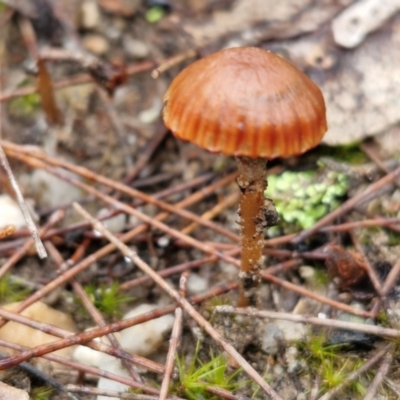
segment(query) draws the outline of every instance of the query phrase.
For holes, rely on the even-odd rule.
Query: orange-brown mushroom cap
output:
[[[165,104],[163,114],[165,124],[176,137],[192,142],[212,152],[218,152],[229,155],[267,158],[286,157],[302,153],[316,146],[321,140],[327,129],[324,99],[318,86],[306,75],[283,58],[262,49],[249,47],[227,49],[219,51],[195,62],[182,71],[173,81],[164,98]]]

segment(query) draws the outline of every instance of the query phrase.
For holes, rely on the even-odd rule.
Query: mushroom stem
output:
[[[237,180],[241,193],[239,212],[242,242],[241,263],[241,272],[240,276],[241,280],[242,288],[239,299],[238,305],[242,307],[250,305],[254,306],[256,302],[256,293],[258,285],[261,279],[260,272],[262,265],[264,242],[264,230],[268,224],[267,217],[266,201],[264,193],[267,186],[266,171],[266,160],[261,158],[236,157],[237,164],[239,175]]]

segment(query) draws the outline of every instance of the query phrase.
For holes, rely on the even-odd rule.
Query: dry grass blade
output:
[[[400,257],[394,266],[393,266],[388,275],[383,285],[382,290],[382,296],[387,296],[396,283],[400,273]]]
[[[1,146],[0,147],[0,162],[2,166],[6,172],[17,199],[20,208],[32,237],[39,257],[43,259],[47,257],[47,254],[35,224],[30,214],[22,194],[16,181],[14,177],[6,156]]]
[[[122,392],[117,392],[109,390],[103,390],[91,387],[88,387],[71,384],[66,385],[66,387],[70,392],[93,395],[100,395],[112,397],[116,397],[121,399],[134,400],[157,400],[160,398],[157,396],[145,395],[141,394],[137,394]],[[174,399],[179,399],[174,396],[169,398]]]
[[[0,141],[4,147],[12,156],[21,160],[36,168],[43,168],[67,181],[79,187],[80,183],[72,180],[64,175],[57,173],[53,170],[49,169],[48,165],[63,168],[81,176],[89,181],[97,182],[120,192],[154,205],[167,212],[176,214],[182,217],[198,223],[215,231],[231,239],[232,241],[239,242],[239,236],[210,221],[202,219],[201,217],[193,213],[175,206],[149,195],[108,178],[97,174],[83,167],[75,165],[69,163],[46,155],[42,153],[33,152],[23,146],[19,146],[7,141]],[[227,180],[234,176],[232,174]],[[24,154],[28,158],[23,158]],[[88,190],[82,187],[86,191]]]
[[[281,399],[275,391],[265,381],[258,373],[236,350],[230,343],[226,342],[224,338],[215,330],[210,323],[195,310],[195,308],[174,289],[134,252],[121,242],[113,235],[99,222],[90,216],[79,204],[75,203],[74,207],[83,217],[91,222],[94,228],[103,234],[109,240],[128,258],[144,272],[148,275],[164,290],[213,338],[238,364],[272,399],[276,400]]]
[[[0,268],[0,278],[4,276],[17,262],[25,256],[34,243],[34,238],[29,238],[18,251],[17,251],[10,257],[7,260]],[[38,234],[41,237],[53,226],[56,224],[64,217],[65,213],[62,209],[54,213],[50,218],[47,224],[41,228]]]
[[[169,387],[170,379],[172,374],[177,350],[182,333],[183,312],[181,307],[177,307],[175,311],[175,319],[173,327],[171,334],[167,357],[165,365],[165,371],[162,382],[160,392],[159,400],[163,400],[167,399]],[[180,292],[182,296],[185,296],[188,276],[188,270],[181,275],[180,284]]]
[[[47,166],[44,162],[35,159],[34,166],[38,168],[43,168],[52,174],[93,195],[114,207],[115,208],[134,216],[143,222],[150,225],[179,240],[208,254],[216,255],[220,258],[234,265],[239,266],[240,262],[236,259],[218,251],[213,247],[182,233],[177,230],[172,228],[156,219],[154,219],[132,207],[129,206],[109,196],[90,186],[70,177],[55,169]],[[221,227],[206,220],[203,220],[196,215],[163,202],[161,202],[160,206],[178,214],[187,216],[191,219],[197,221],[206,226],[212,226],[217,231],[221,230]],[[150,203],[155,204],[155,199],[138,191],[138,196],[146,197]],[[116,186],[112,182],[111,180],[110,186]],[[17,158],[20,157],[16,154],[12,154]],[[124,184],[122,187],[126,188]]]
[[[366,311],[355,308],[343,303],[330,299],[326,297],[310,291],[305,288],[283,280],[276,277],[267,272],[270,271],[266,271],[262,273],[262,278],[277,284],[291,291],[296,292],[302,295],[316,300],[322,303],[346,312],[350,313],[364,317],[369,318],[371,317],[371,313]],[[301,260],[289,260],[293,263],[296,261],[299,265]]]

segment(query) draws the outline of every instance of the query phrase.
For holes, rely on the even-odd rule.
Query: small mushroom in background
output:
[[[327,129],[324,100],[321,92],[317,85],[301,71],[284,59],[270,52],[255,47],[241,47],[222,50],[195,62],[181,72],[173,81],[164,97],[165,104],[163,114],[165,124],[176,137],[194,143],[211,152],[235,156],[239,173],[238,182],[241,192],[239,213],[242,239],[241,272],[242,289],[238,306],[254,305],[257,285],[260,279],[265,228],[272,225],[267,216],[270,212],[270,202],[265,200],[264,193],[267,185],[266,174],[266,163],[268,159],[298,155],[316,146],[321,140]]]

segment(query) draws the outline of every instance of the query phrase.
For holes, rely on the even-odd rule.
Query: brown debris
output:
[[[346,250],[342,247],[337,245],[327,247],[325,251],[326,255],[325,264],[328,270],[328,273],[333,276],[338,276],[341,280],[341,287],[344,289],[348,288],[356,284],[366,276],[366,268],[361,256],[357,253],[350,250]]]

